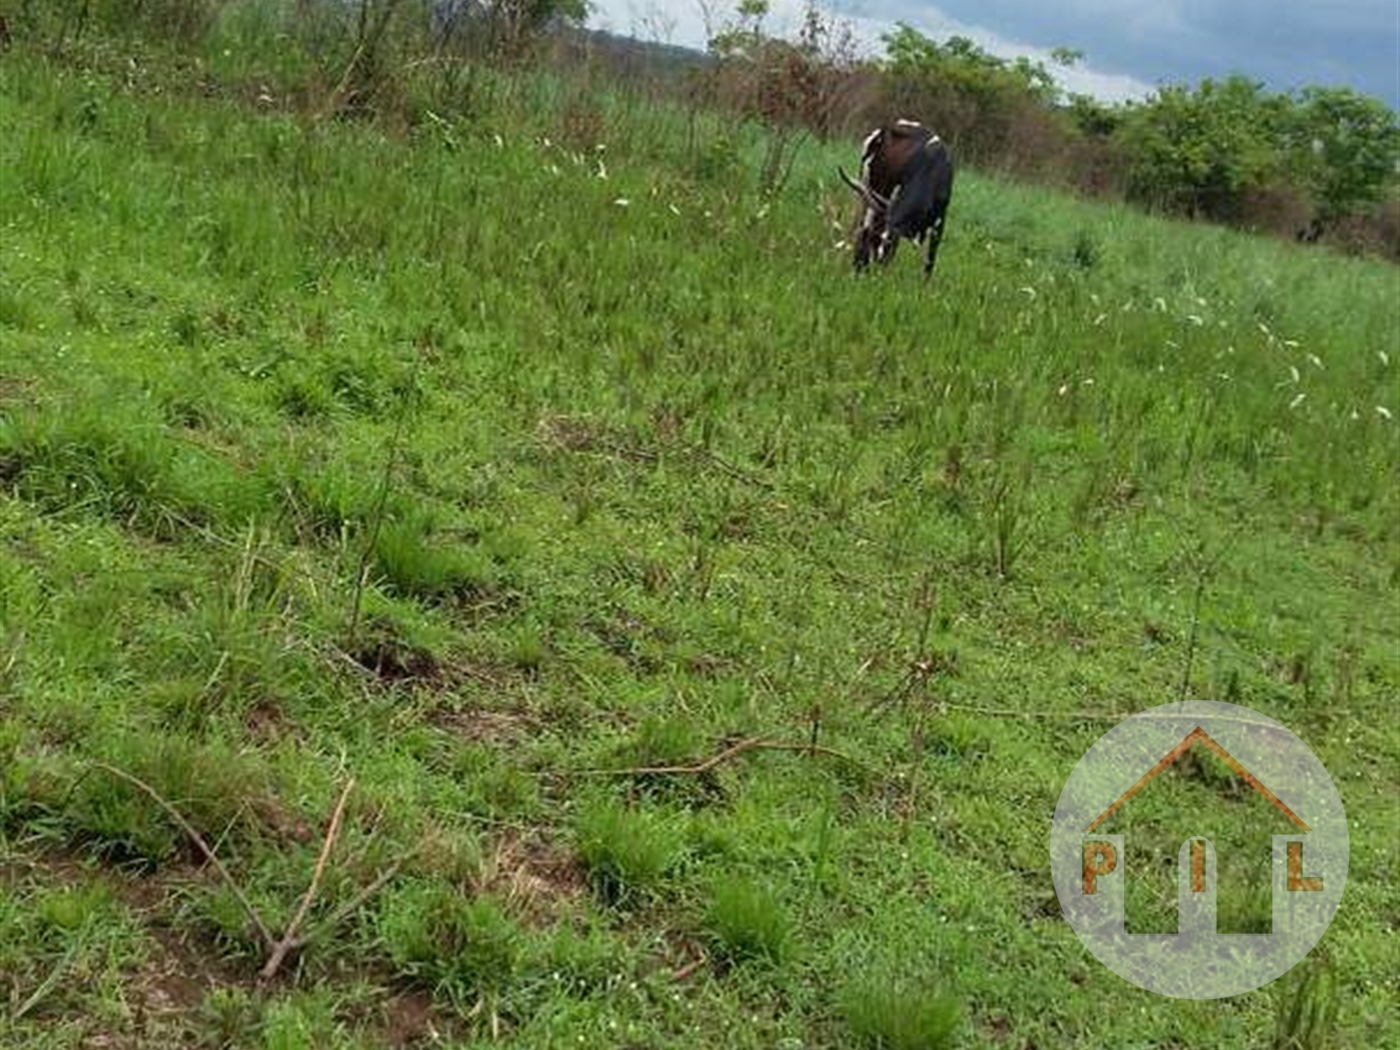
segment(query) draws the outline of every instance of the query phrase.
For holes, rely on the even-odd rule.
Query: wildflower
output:
[[[606,180],[608,177],[607,169],[601,157],[598,160],[597,177],[601,180]]]
[[[1019,289],[1019,291],[1026,295],[1032,302],[1036,297],[1036,290],[1030,286],[1024,286]]]
[[[1388,366],[1390,362],[1388,354],[1383,350],[1378,352],[1378,356],[1383,366]]]
[[[675,215],[679,217],[681,215],[681,211],[678,209],[674,203],[668,204],[669,210]]]
[[[1301,380],[1301,375],[1296,366],[1290,366],[1289,369],[1293,383],[1298,384]]]
[[[1108,315],[1101,313],[1093,320],[1093,327],[1101,326],[1103,322],[1107,319]]]
[[[1306,398],[1306,393],[1299,392],[1292,400],[1289,405],[1289,409],[1292,410],[1298,408]]]
[[[1309,360],[1314,366],[1320,370],[1324,368],[1323,363],[1317,355],[1310,353],[1307,356]]]
[[[1066,395],[1069,389],[1069,384],[1062,384],[1058,389],[1058,396],[1063,397]]]
[[[1199,328],[1204,325],[1204,321],[1202,317],[1192,314],[1186,315],[1186,320]]]
[[[616,198],[613,202],[616,206],[625,208],[630,206],[630,200],[626,198]]]
[[[1393,419],[1393,415],[1389,409],[1383,406],[1379,405],[1375,406],[1376,413],[1386,420],[1390,420]]]
[[[493,133],[493,138],[495,145],[499,148],[504,148],[504,141],[502,137],[499,133]]]

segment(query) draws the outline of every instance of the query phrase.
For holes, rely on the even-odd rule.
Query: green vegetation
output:
[[[177,49],[95,30],[51,53],[19,43],[0,58],[0,909],[0,1044],[19,1047],[614,1047],[1379,1046],[1397,1042],[1394,831],[1400,816],[1397,421],[1394,268],[1081,202],[963,172],[934,285],[906,258],[877,279],[853,279],[843,238],[852,202],[832,173],[850,147],[804,149],[779,195],[753,190],[770,147],[760,131],[530,70],[362,82],[357,105],[326,105],[340,78],[296,79],[333,59],[273,46],[240,4]],[[1186,695],[1248,704],[1295,729],[1331,769],[1352,821],[1349,890],[1308,974],[1226,1001],[1171,1001],[1129,986],[1090,957],[1060,916],[1047,867],[1048,824],[1062,783],[1084,750],[1123,715]],[[228,868],[227,883],[152,795],[175,808]],[[303,935],[270,981],[258,980],[271,952],[278,937]],[[1235,805],[1205,783],[1182,794]]]

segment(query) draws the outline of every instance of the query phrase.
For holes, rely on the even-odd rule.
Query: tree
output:
[[[1247,189],[1263,186],[1282,171],[1278,141],[1289,112],[1286,97],[1268,95],[1261,84],[1241,75],[1221,80],[1204,79],[1195,90],[1182,86],[1165,87],[1154,98],[1130,110],[1119,136],[1131,155],[1130,193],[1147,204],[1221,220],[1238,219]]]
[[[1329,223],[1363,205],[1378,201],[1400,172],[1400,124],[1394,111],[1379,101],[1347,88],[1306,87],[1297,98],[1286,131],[1289,163],[1295,177],[1312,195],[1320,220]]]

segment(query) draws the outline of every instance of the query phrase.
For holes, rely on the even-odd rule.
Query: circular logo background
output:
[[[1349,857],[1348,831],[1342,801],[1328,773],[1312,750],[1283,725],[1250,709],[1227,703],[1197,701],[1168,704],[1138,713],[1105,733],[1077,764],[1060,795],[1051,829],[1051,875],[1065,916],[1084,945],[1116,974],[1146,989],[1177,998],[1208,999],[1241,994],[1274,980],[1306,956],[1330,924],[1344,893]],[[1152,781],[1193,751],[1195,762],[1217,760],[1233,798],[1261,807],[1271,820],[1272,931],[1268,933],[1217,933],[1216,845],[1191,826],[1192,814],[1178,814],[1179,827],[1157,828],[1181,843],[1177,861],[1177,933],[1131,933],[1125,929],[1125,880],[1144,875],[1127,862],[1124,839],[1134,832],[1111,833]],[[1216,816],[1234,811],[1218,806]]]

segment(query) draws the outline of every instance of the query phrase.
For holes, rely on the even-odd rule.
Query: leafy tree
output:
[[[1290,163],[1298,179],[1312,195],[1321,219],[1328,223],[1363,205],[1378,201],[1400,171],[1400,122],[1395,111],[1379,101],[1347,88],[1307,87],[1300,94],[1291,114],[1286,136]]]
[[[994,56],[967,37],[952,35],[941,45],[905,23],[898,23],[895,30],[882,36],[886,51],[885,69],[894,76],[942,78],[968,92],[988,96],[1003,92],[1021,92],[1045,103],[1053,102],[1058,93],[1058,86],[1043,64],[1022,56],[1010,61]]]
[[[1269,95],[1260,83],[1239,75],[1221,80],[1204,79],[1195,90],[1182,86],[1168,87],[1130,112],[1119,134],[1131,157],[1130,194],[1150,204],[1216,219],[1237,219],[1247,190],[1267,183],[1283,169],[1277,144],[1288,115],[1287,98]]]

